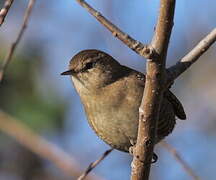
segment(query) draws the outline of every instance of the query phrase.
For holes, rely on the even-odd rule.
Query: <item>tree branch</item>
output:
[[[131,180],[148,180],[153,152],[155,142],[157,122],[159,114],[160,105],[162,100],[162,95],[164,90],[165,74],[165,65],[167,50],[172,28],[173,24],[174,11],[175,7],[175,0],[160,0],[160,10],[156,28],[154,36],[151,45],[155,50],[158,56],[148,60],[147,63],[147,69],[145,87],[141,105],[139,109],[139,122],[137,142],[134,151],[134,156],[132,164]]]
[[[83,7],[93,16],[104,26],[111,32],[113,36],[118,38],[120,40],[131,49],[140,55],[146,58],[152,58],[150,57],[154,56],[154,52],[152,48],[147,45],[145,45],[138,41],[132,38],[132,37],[125,33],[112,23],[107,19],[99,12],[97,11],[89,5],[86,1],[82,0],[75,0]]]
[[[5,2],[2,9],[0,11],[0,27],[2,25],[9,10],[14,0],[5,0]]]
[[[49,142],[45,139],[35,133],[25,125],[23,124],[19,121],[7,114],[0,110],[0,130],[17,140],[20,144],[24,146],[31,151],[36,154],[48,160],[54,164],[65,174],[68,176],[73,177],[78,177],[81,172],[82,172],[74,159],[69,155],[53,143]],[[95,175],[92,175],[87,179],[92,180],[94,179],[101,180],[103,179]]]
[[[216,40],[216,28],[214,28],[211,32],[196,45],[192,50],[179,61],[173,66],[172,65],[169,69],[168,67],[168,83],[170,83],[172,82],[185,71],[195,62],[197,61],[200,56],[206,52],[209,48]]]
[[[16,39],[12,44],[8,53],[6,56],[0,69],[0,82],[2,81],[4,74],[5,71],[7,67],[10,62],[14,52],[23,35],[24,32],[27,27],[27,24],[31,14],[33,6],[34,6],[35,2],[35,0],[29,0],[29,2],[24,15],[23,22],[23,23]]]
[[[177,162],[179,162],[179,163],[183,168],[189,176],[191,176],[193,180],[200,180],[200,179],[194,172],[188,164],[184,161],[180,155],[176,150],[176,149],[169,144],[165,141],[161,141],[160,144],[162,146],[169,152],[173,155]]]
[[[113,148],[110,149],[104,152],[102,156],[97,160],[94,162],[90,163],[90,164],[83,174],[76,180],[84,180],[89,173],[104,159],[106,157],[113,151]]]

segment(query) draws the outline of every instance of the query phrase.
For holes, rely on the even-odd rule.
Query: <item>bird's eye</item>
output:
[[[93,68],[96,63],[94,62],[90,62],[86,64],[85,69],[87,70]]]

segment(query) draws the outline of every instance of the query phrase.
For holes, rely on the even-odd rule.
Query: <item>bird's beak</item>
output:
[[[60,74],[63,75],[72,75],[76,72],[73,70],[70,70],[66,71]]]

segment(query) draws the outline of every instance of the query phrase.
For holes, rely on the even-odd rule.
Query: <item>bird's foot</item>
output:
[[[152,159],[151,163],[153,164],[157,162],[158,158],[157,154],[153,153]],[[133,157],[134,153],[133,155],[134,149],[136,147],[132,146],[129,148],[129,152]],[[139,156],[136,157],[139,159]]]
[[[136,145],[135,141],[131,140],[130,141],[130,142],[132,146],[129,147],[129,155],[130,153],[133,157],[134,154],[132,153],[134,153],[135,143]],[[152,164],[157,162],[158,158],[157,154],[153,152],[152,159],[151,164],[152,162]],[[138,159],[140,158],[138,157],[137,157]]]
[[[130,146],[129,149],[129,154],[133,155],[134,150],[135,146]]]
[[[133,155],[134,150],[135,146],[135,144],[136,144],[134,140],[130,139],[130,142],[132,146],[129,147],[129,154]]]

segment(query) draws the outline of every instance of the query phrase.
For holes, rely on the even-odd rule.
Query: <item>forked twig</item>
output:
[[[188,175],[190,175],[193,179],[194,180],[200,180],[200,179],[194,172],[191,167],[187,164],[176,150],[176,149],[166,142],[165,141],[161,141],[160,144],[162,146],[169,152],[173,155],[177,162],[179,162],[180,166],[181,165]]]
[[[34,6],[35,2],[35,0],[29,0],[29,2],[24,15],[23,22],[23,23],[16,39],[12,44],[7,55],[6,56],[0,69],[0,82],[2,81],[4,74],[5,71],[7,67],[10,62],[14,52],[17,46],[17,45],[20,41],[26,28],[27,28],[27,24],[31,14],[33,6]]]
[[[90,163],[90,164],[83,174],[76,180],[81,180],[85,179],[85,178],[98,164],[106,157],[113,151],[113,148],[110,149],[104,152],[102,156],[97,160],[94,162]]]
[[[5,2],[2,9],[0,11],[0,27],[2,25],[9,10],[14,0],[5,0]]]

